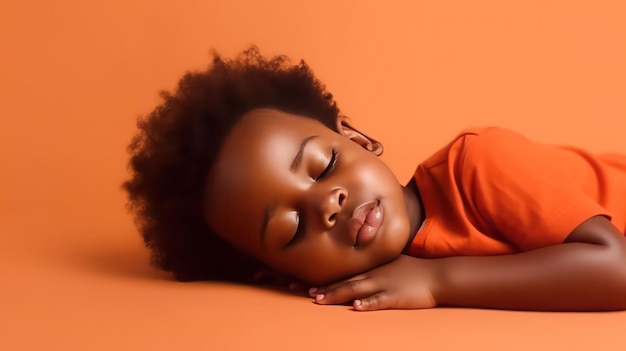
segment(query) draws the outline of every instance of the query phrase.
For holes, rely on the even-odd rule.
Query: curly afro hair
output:
[[[135,221],[145,244],[151,251],[151,263],[159,268],[173,273],[176,279],[181,281],[208,280],[250,281],[257,270],[263,267],[259,261],[239,251],[218,237],[205,222],[203,214],[204,191],[207,175],[219,152],[224,139],[232,128],[245,113],[256,108],[271,108],[316,119],[333,130],[340,112],[332,96],[304,61],[293,65],[285,55],[265,59],[254,45],[233,59],[224,59],[214,52],[212,64],[203,71],[186,73],[180,80],[174,93],[161,92],[162,102],[151,112],[137,120],[138,131],[129,145],[131,178],[122,185],[128,196],[128,209],[135,214]]]

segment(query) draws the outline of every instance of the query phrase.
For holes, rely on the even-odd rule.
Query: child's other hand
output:
[[[416,309],[431,308],[437,305],[433,292],[435,285],[434,265],[428,260],[402,255],[393,261],[363,274],[323,287],[309,289],[309,295],[314,298],[316,303],[326,305],[347,303],[351,301],[355,311],[368,311],[386,309]]]
[[[260,285],[267,285],[280,288],[281,289],[287,289],[294,293],[299,294],[303,294],[307,292],[311,285],[306,284],[295,279],[289,276],[269,268],[264,268],[259,270],[254,274],[253,278],[253,282]]]

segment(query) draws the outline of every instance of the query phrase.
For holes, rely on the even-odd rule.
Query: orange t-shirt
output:
[[[453,141],[417,167],[414,177],[424,206],[425,220],[405,254],[427,258],[466,255],[487,255],[508,254],[561,243],[579,224],[596,215],[608,216],[617,228],[626,234],[626,155],[595,155],[576,148],[555,146],[533,142],[509,130],[498,128],[469,129],[458,135]]]

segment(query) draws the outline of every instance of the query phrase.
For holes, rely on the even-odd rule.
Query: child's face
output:
[[[339,134],[315,120],[270,109],[258,109],[250,112],[242,118],[227,137],[207,180],[205,215],[209,226],[228,242],[278,270],[313,284],[322,284],[365,271],[398,257],[409,239],[411,227],[405,199],[407,190],[402,187],[389,169],[375,154],[382,152],[382,145],[356,131],[341,120],[337,122]]]

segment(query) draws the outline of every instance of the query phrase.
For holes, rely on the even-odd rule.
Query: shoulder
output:
[[[464,129],[460,132],[446,145],[421,164],[427,168],[432,168],[444,164],[446,164],[453,169],[465,168],[468,164],[474,164],[477,162],[484,162],[488,160],[497,160],[511,152],[511,148],[521,144],[530,142],[520,135],[508,129],[498,127],[488,126],[486,127],[476,127]]]
[[[464,163],[467,158],[473,159],[493,156],[498,157],[498,152],[509,147],[512,145],[528,142],[524,137],[508,129],[504,128],[489,126],[484,127],[475,127],[465,129],[458,133],[445,148],[448,160]]]
[[[460,133],[458,139],[464,139],[464,143],[467,144],[466,147],[486,151],[491,150],[493,147],[515,145],[521,143],[529,143],[530,140],[518,133],[506,128],[496,127],[482,127],[480,128],[470,128],[465,130]]]
[[[496,127],[469,128],[461,132],[450,149],[449,165],[451,174],[458,182],[464,183],[468,182],[502,180],[506,178],[517,177],[530,172],[535,172],[543,162],[543,155],[547,151],[544,146],[534,142],[518,133],[506,128]]]
[[[480,128],[473,128],[463,131],[460,135],[458,143],[461,149],[459,153],[461,157],[458,160],[465,165],[473,165],[477,163],[504,162],[517,160],[528,155],[528,153],[533,151],[534,146],[538,145],[520,134],[509,129],[497,127],[484,127]]]

